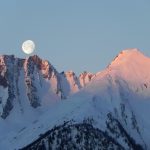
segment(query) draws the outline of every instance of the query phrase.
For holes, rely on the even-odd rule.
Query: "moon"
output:
[[[35,49],[35,43],[31,40],[25,40],[27,41],[23,42],[22,47],[23,52],[27,54],[29,54],[33,53],[33,52]]]

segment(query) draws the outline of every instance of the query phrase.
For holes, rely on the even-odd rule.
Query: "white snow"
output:
[[[57,101],[57,100],[49,105],[43,105],[36,109],[31,108],[28,104],[23,104],[26,98],[23,93],[25,90],[23,86],[21,96],[22,96],[21,103],[24,109],[24,113],[18,113],[15,108],[6,119],[7,120],[0,119],[0,149],[17,149],[22,147],[28,144],[37,139],[40,134],[45,132],[50,129],[55,125],[59,125],[65,120],[69,120],[73,119],[77,122],[82,122],[84,118],[93,118],[95,121],[94,125],[104,131],[106,130],[106,120],[108,112],[112,112],[113,114],[136,141],[138,143],[143,144],[143,139],[149,150],[150,148],[150,143],[149,145],[150,137],[150,122],[149,117],[150,111],[149,106],[150,108],[150,58],[146,57],[142,54],[136,49],[127,49],[129,50],[122,51],[110,65],[103,71],[97,74],[87,86],[75,94],[71,96],[66,100],[62,101]],[[132,126],[132,119],[134,113],[134,117],[135,116],[140,133],[140,135]],[[125,106],[125,113],[128,117],[126,118],[127,124],[126,124],[121,111],[121,106],[123,103]],[[66,76],[71,76],[71,78],[67,78],[68,82],[73,83],[72,73],[67,73]],[[44,99],[51,99],[51,94],[42,97],[44,101]],[[43,90],[49,89],[46,84]],[[119,143],[123,143],[122,139],[118,139]],[[54,79],[50,84],[56,84]],[[72,91],[78,90],[75,86]],[[41,81],[43,86],[44,82]],[[21,78],[20,83],[21,85]]]

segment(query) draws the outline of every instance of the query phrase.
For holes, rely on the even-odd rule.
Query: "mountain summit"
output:
[[[149,111],[150,103],[150,58],[146,57],[138,49],[129,49],[121,52],[106,69],[96,74],[92,74],[87,72],[82,73],[78,78],[73,71],[59,73],[49,62],[41,59],[37,56],[32,56],[27,59],[20,59],[13,56],[1,56],[0,60],[0,84],[1,89],[0,93],[1,101],[1,111],[0,130],[1,134],[0,139],[0,149],[22,149],[26,150],[31,149],[92,149],[119,149],[123,150],[127,149],[136,150],[141,150],[150,149],[150,134],[149,136],[150,126],[149,118],[150,110]]]
[[[109,66],[108,69],[110,73],[112,76],[116,76],[116,78],[121,78],[126,81],[127,81],[130,86],[131,83],[131,87],[132,87],[139,90],[143,89],[145,87],[149,88],[150,78],[150,68],[149,70],[150,64],[150,58],[145,56],[137,49],[127,49],[129,50],[125,50],[120,53]],[[145,96],[145,94],[147,95],[148,93],[144,93]],[[146,91],[148,92],[148,90]]]
[[[131,65],[146,65],[150,63],[150,58],[149,58],[145,56],[137,49],[126,49],[128,50],[124,50],[120,52],[112,62],[110,66],[111,67],[118,67],[122,65],[125,66],[125,65],[129,65],[128,67]],[[138,66],[140,67],[142,66]]]

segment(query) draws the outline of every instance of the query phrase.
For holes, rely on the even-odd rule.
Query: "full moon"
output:
[[[32,40],[28,40],[24,42],[23,41],[22,48],[23,52],[27,54],[29,54],[33,53],[33,52],[35,49],[35,45],[33,41]]]

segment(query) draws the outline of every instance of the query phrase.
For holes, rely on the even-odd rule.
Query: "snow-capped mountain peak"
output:
[[[150,102],[150,59],[142,54],[138,49],[127,49],[119,53],[119,54],[106,69],[94,75],[87,72],[82,73],[78,78],[73,71],[59,73],[49,62],[41,60],[36,56],[23,60],[12,57],[7,60],[1,61],[1,68],[5,66],[0,73],[0,81],[7,81],[1,84],[0,89],[1,106],[0,112],[3,119],[0,119],[0,131],[2,136],[0,136],[0,149],[9,149],[10,147],[16,149],[22,148],[27,149],[79,149],[84,147],[86,149],[117,149],[146,150],[150,149],[150,137],[149,133],[150,129],[150,123],[149,119],[150,109],[149,110]],[[16,67],[18,63],[20,68]],[[21,106],[22,114],[18,109],[20,110]],[[12,61],[11,65],[7,65]],[[15,71],[13,71],[17,69],[17,75]]]
[[[136,64],[137,62],[137,66],[139,64],[143,64],[143,65],[149,62],[147,61],[150,61],[150,58],[147,57],[137,49],[126,49],[128,50],[124,50],[119,53],[112,62],[109,66],[110,67],[118,67],[122,65],[129,65],[129,66],[133,64]]]
[[[130,81],[130,83],[134,83],[134,84],[138,83],[142,83],[143,81],[143,84],[150,81],[150,68],[149,70],[150,62],[150,58],[149,58],[144,55],[137,49],[129,49],[121,52],[108,67],[108,69],[111,73],[112,74],[116,74],[116,76],[120,77],[128,81]]]
[[[37,55],[29,56],[29,57],[25,59],[15,58],[15,56],[11,55],[2,55],[4,56],[0,56],[0,83],[1,89],[0,93],[2,93],[0,96],[0,116],[4,118],[5,118],[9,115],[12,110],[12,109],[16,109],[16,103],[21,111],[21,113],[25,106],[23,105],[27,105],[30,107],[36,108],[41,106],[46,103],[47,104],[57,100],[64,99],[65,99],[72,94],[79,91],[84,85],[81,86],[80,80],[75,74],[73,71],[63,72],[65,73],[60,73],[51,65],[49,61],[45,60],[43,60],[39,57]],[[24,95],[23,99],[22,95]],[[5,93],[5,95],[2,94]]]

